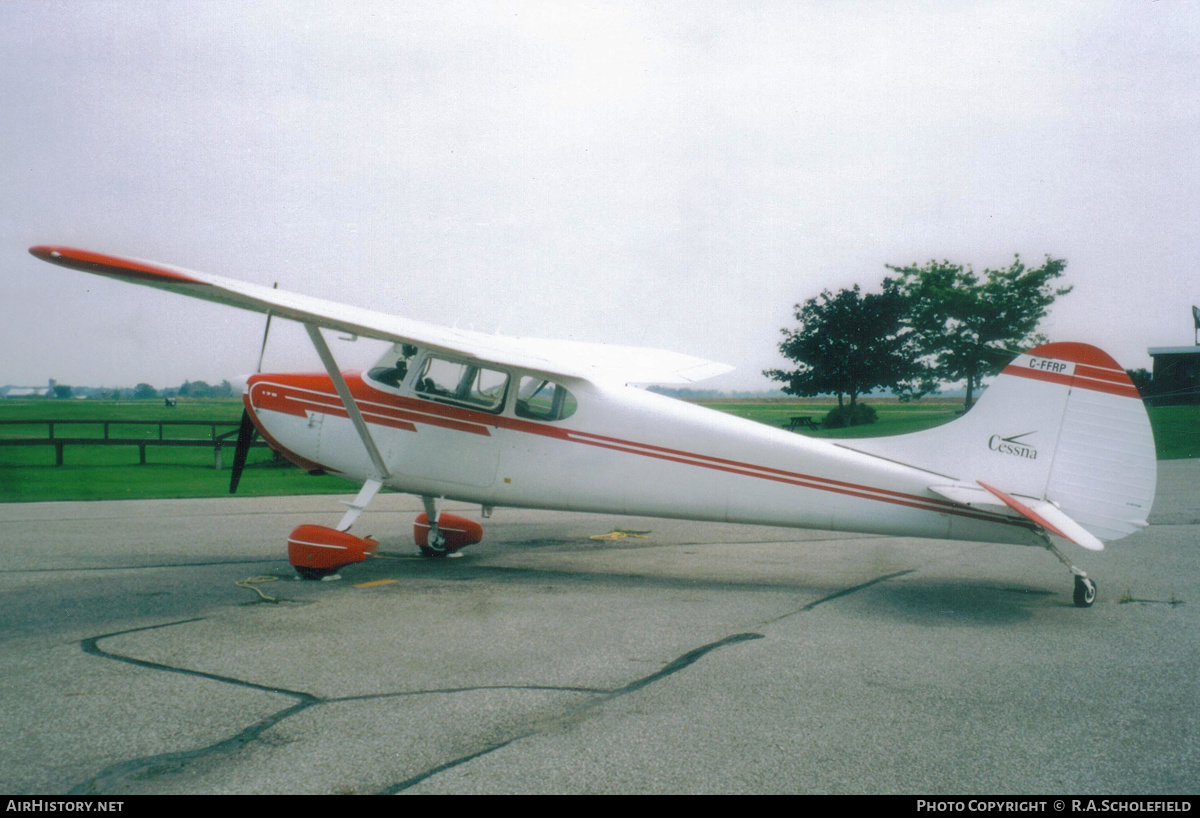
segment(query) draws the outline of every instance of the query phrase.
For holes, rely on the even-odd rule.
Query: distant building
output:
[[[31,387],[10,385],[0,386],[0,397],[17,399],[18,398],[42,398],[55,397],[55,390],[57,383],[55,379],[49,379],[48,384],[44,386]]]
[[[1200,403],[1200,346],[1150,348],[1148,351],[1153,360],[1151,397],[1147,401],[1156,406],[1195,404]]]
[[[1200,308],[1193,306],[1192,311],[1195,329],[1195,345],[1189,346],[1151,348],[1148,351],[1153,360],[1152,383],[1152,397],[1147,400],[1155,406],[1200,404]]]
[[[6,385],[0,388],[0,394],[5,398],[10,398],[14,399],[23,398],[43,398],[47,397],[51,394],[51,390],[49,386],[31,387]]]

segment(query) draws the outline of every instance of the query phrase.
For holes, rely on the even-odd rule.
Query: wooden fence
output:
[[[186,420],[165,420],[161,421],[129,420],[38,419],[34,420],[0,420],[0,426],[39,426],[48,428],[47,437],[8,437],[0,435],[0,446],[39,446],[52,445],[55,449],[56,465],[64,465],[64,451],[67,446],[136,446],[139,451],[139,464],[146,464],[146,448],[150,446],[181,447],[211,447],[214,452],[214,469],[223,469],[222,449],[236,445],[239,423],[230,421]],[[111,426],[157,427],[157,437],[112,436]],[[208,427],[208,437],[171,437],[166,435],[164,427],[182,427]],[[61,436],[61,426],[81,426],[102,427],[102,436]],[[254,440],[250,446],[258,448],[269,447],[263,440]],[[218,433],[218,428],[228,428],[231,430]]]

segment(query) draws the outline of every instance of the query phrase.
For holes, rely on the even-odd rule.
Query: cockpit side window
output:
[[[571,416],[577,408],[577,402],[573,395],[560,384],[535,376],[526,376],[521,379],[515,406],[516,417],[547,421],[558,421]]]
[[[423,398],[466,405],[486,411],[495,413],[503,410],[509,375],[505,372],[466,362],[431,356],[426,361],[415,383],[415,393]]]

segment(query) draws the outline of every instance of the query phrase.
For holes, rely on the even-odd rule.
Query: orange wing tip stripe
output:
[[[86,272],[147,282],[172,283],[181,283],[208,286],[208,283],[176,271],[148,263],[71,248],[47,246],[34,246],[28,251],[37,258],[61,266]]]

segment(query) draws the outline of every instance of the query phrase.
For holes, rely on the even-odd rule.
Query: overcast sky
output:
[[[1200,304],[1200,3],[1171,0],[1102,3],[684,2],[132,2],[8,0],[0,4],[0,343],[0,384],[177,385],[190,378],[218,382],[254,370],[263,317],[47,265],[26,253],[31,244],[60,244],[154,260],[474,330],[662,347],[732,364],[738,369],[704,385],[728,389],[767,388],[761,369],[779,366],[780,327],[793,326],[792,305],[830,288],[878,286],[887,265],[947,259],[983,268],[1061,256],[1074,291],[1057,303],[1043,328],[1052,339],[1096,342],[1127,367],[1149,366],[1146,347],[1192,344],[1191,304]],[[275,324],[266,368],[319,368],[304,332]],[[345,367],[369,365],[381,347],[363,341],[334,346]]]

